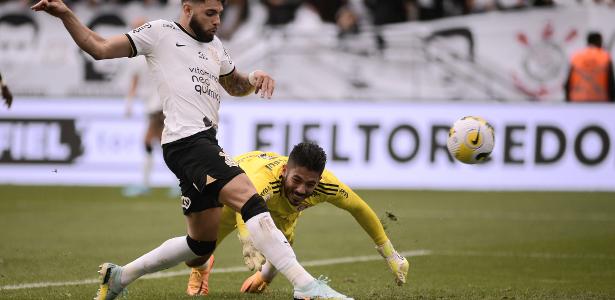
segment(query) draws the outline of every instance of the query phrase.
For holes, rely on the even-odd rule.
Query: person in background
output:
[[[2,99],[3,97],[6,106],[10,109],[13,99],[12,93],[10,91],[8,87],[3,80],[1,73],[0,75],[0,84]]]
[[[164,115],[162,109],[162,102],[156,90],[156,86],[153,81],[153,77],[149,74],[147,63],[144,56],[139,56],[129,60],[130,83],[128,92],[126,96],[126,108],[125,113],[126,117],[132,117],[132,110],[134,98],[138,96],[142,98],[148,121],[147,128],[143,139],[145,152],[145,158],[143,162],[142,173],[142,180],[141,184],[128,186],[123,189],[123,195],[127,197],[133,197],[148,194],[151,188],[150,181],[154,159],[153,155],[154,149],[159,147],[164,125]],[[137,17],[130,26],[134,29],[138,28],[146,23],[146,19],[142,17]]]
[[[590,32],[587,37],[587,47],[575,53],[571,58],[568,76],[564,86],[564,90],[567,102],[615,102],[615,81],[612,60],[608,52],[602,49],[602,35],[597,32]]]

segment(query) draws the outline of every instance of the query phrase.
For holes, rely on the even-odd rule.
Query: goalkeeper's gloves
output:
[[[266,281],[262,275],[260,271],[259,271],[254,274],[245,280],[240,289],[240,292],[245,293],[262,293],[266,288],[270,282]]]
[[[256,249],[253,245],[249,236],[242,236],[240,233],[238,236],[240,241],[242,245],[242,251],[244,262],[248,268],[252,271],[260,271],[262,267],[266,260],[262,253]]]
[[[386,261],[395,278],[396,283],[400,286],[406,282],[406,279],[409,268],[409,262],[394,249],[393,246],[389,240],[388,240],[383,244],[375,247],[377,250]]]

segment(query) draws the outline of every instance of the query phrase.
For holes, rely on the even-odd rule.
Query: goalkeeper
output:
[[[410,263],[396,251],[387,236],[379,219],[372,209],[355,193],[347,186],[336,178],[331,172],[325,169],[326,155],[322,148],[313,143],[301,143],[295,146],[288,157],[270,152],[253,151],[239,156],[236,160],[252,181],[260,195],[264,197],[276,226],[282,231],[291,245],[294,241],[294,231],[299,217],[302,211],[320,203],[327,202],[350,213],[373,240],[377,250],[385,260],[392,273],[397,284],[401,285],[405,282]],[[224,206],[217,238],[218,244],[237,227],[243,248],[244,260],[249,269],[257,272],[244,281],[240,292],[249,293],[262,293],[278,272],[251,244],[249,234],[241,217],[228,207]],[[192,296],[208,294],[208,279],[214,260],[213,255],[208,262],[196,260],[186,263],[193,267],[188,284],[187,293]]]

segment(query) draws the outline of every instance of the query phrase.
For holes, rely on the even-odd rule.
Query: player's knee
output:
[[[252,217],[264,212],[268,212],[266,204],[262,196],[255,194],[242,206],[240,212],[245,223]]]
[[[150,154],[151,152],[152,154],[153,149],[152,145],[150,144],[152,143],[146,142],[145,145],[145,149],[146,153]]]
[[[216,246],[216,240],[212,241],[198,241],[193,239],[189,236],[185,236],[189,247],[193,252],[194,253],[199,256],[203,256],[211,254],[215,250]]]

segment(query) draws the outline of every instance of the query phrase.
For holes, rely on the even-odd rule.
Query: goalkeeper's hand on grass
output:
[[[400,286],[406,282],[406,279],[409,268],[409,262],[394,249],[390,241],[387,240],[384,244],[377,246],[376,248],[381,255],[386,261],[389,267],[395,278],[396,283]]]
[[[266,260],[262,253],[255,248],[250,239],[249,236],[242,236],[240,233],[238,236],[240,241],[242,245],[242,251],[244,262],[248,268],[252,271],[260,271],[262,267]]]

